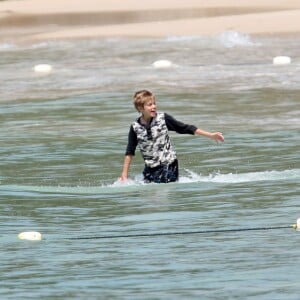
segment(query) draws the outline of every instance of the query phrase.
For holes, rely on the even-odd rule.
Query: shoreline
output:
[[[8,0],[0,2],[0,42],[15,42],[26,43],[50,40],[103,38],[111,37],[142,38],[156,38],[171,36],[201,36],[216,35],[228,31],[232,31],[252,35],[300,35],[300,3],[294,0],[263,0],[243,1],[237,6],[235,0],[213,0],[208,4],[204,5],[195,0],[188,0],[183,4],[181,0],[165,0],[164,4],[156,0],[151,3],[142,4],[137,0],[87,0],[83,3],[76,0],[53,0],[49,3],[41,3],[37,0]],[[67,8],[71,1],[75,7]]]

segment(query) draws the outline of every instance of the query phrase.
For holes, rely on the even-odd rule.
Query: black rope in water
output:
[[[99,239],[105,239],[126,238],[149,237],[163,236],[180,235],[202,234],[219,233],[241,232],[244,231],[254,231],[271,230],[284,229],[291,228],[295,229],[298,227],[295,225],[287,225],[289,226],[285,226],[263,227],[242,228],[230,229],[223,229],[203,230],[193,231],[163,232],[143,233],[131,234],[109,235],[97,236],[75,237],[68,238],[66,239],[73,240],[78,240]]]

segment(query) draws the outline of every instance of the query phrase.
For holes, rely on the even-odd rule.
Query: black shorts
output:
[[[144,181],[147,183],[153,182],[156,183],[165,183],[178,181],[179,174],[178,167],[178,160],[176,159],[175,161],[170,164],[162,165],[153,168],[146,166],[145,167],[143,173],[144,177]]]

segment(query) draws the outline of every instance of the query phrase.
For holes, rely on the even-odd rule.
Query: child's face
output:
[[[145,119],[150,119],[156,116],[156,103],[155,99],[152,99],[148,101],[144,104],[144,106],[140,111]]]

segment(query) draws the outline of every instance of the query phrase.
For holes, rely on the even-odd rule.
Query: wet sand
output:
[[[49,1],[31,0],[8,0],[0,2],[0,42],[27,42],[57,39],[76,39],[103,37],[146,37],[215,35],[227,31],[236,31],[253,35],[300,34],[300,2],[293,0],[255,0],[251,1],[217,0],[206,1],[190,0],[185,1],[179,0],[166,0],[162,1],[154,0],[148,3],[137,0],[53,0]]]

